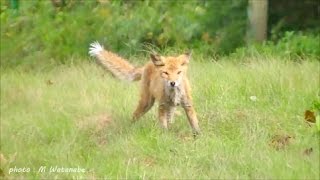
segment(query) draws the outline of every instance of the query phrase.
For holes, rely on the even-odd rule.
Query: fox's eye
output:
[[[162,72],[163,74],[168,75],[168,73],[166,72]]]
[[[183,71],[180,71],[176,74],[179,74]]]

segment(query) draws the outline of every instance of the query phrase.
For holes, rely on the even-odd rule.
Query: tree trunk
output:
[[[249,4],[248,11],[249,22],[248,33],[247,32],[249,42],[255,41],[256,42],[263,42],[267,37],[267,30],[268,10],[268,0],[249,0]]]

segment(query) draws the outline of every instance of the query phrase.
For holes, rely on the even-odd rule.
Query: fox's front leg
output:
[[[168,119],[167,121],[168,110],[165,104],[160,104],[159,107],[159,113],[158,111],[159,115],[159,121],[162,127],[162,128],[167,129],[168,125],[167,124]]]
[[[174,106],[169,106],[168,108],[167,115],[167,119],[169,124],[173,124],[174,122],[174,114],[176,107]]]
[[[194,133],[197,134],[201,133],[200,132],[200,128],[198,124],[198,121],[195,110],[194,109],[190,104],[190,106],[188,105],[184,106],[183,107],[186,113],[189,123],[192,128]]]
[[[198,123],[198,119],[195,111],[192,104],[192,99],[190,91],[190,88],[185,88],[185,92],[186,92],[185,96],[183,98],[182,106],[184,109],[186,113],[189,123],[192,128],[192,129],[195,134],[199,134],[200,132],[200,128]]]

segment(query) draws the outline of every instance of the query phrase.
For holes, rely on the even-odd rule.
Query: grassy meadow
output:
[[[320,127],[305,120],[305,113],[307,109],[319,116],[320,110],[320,29],[318,21],[317,1],[269,1],[268,39],[259,45],[248,40],[248,2],[255,1],[239,0],[222,1],[215,0],[166,1],[143,0],[65,0],[19,1],[19,8],[12,8],[13,0],[0,0],[0,75],[1,79],[0,124],[0,179],[210,179],[320,179]],[[142,64],[148,61],[148,52],[153,50],[164,55],[192,49],[193,55],[188,74],[192,86],[194,103],[202,130],[202,134],[194,138],[182,108],[175,115],[175,123],[166,131],[160,128],[157,117],[157,104],[135,124],[131,123],[131,116],[136,107],[139,96],[139,83],[120,82],[88,56],[88,44],[97,40],[108,49],[129,59],[134,64]],[[61,172],[71,167],[82,172]],[[315,118],[310,111],[308,117]]]
[[[194,101],[203,134],[194,139],[185,115],[181,109],[176,113],[175,122],[167,131],[161,130],[157,120],[155,105],[141,120],[134,124],[130,122],[132,113],[137,105],[139,83],[130,83],[117,80],[91,60],[84,60],[80,63],[39,67],[34,70],[22,67],[1,69],[1,173],[3,178],[36,179],[68,178],[79,179],[117,178],[140,179],[210,179],[214,178],[259,179],[318,179],[320,166],[319,143],[319,133],[313,125],[308,125],[303,118],[305,110],[312,108],[314,103],[319,101],[319,61],[307,61],[295,62],[272,58],[267,60],[249,59],[240,62],[230,61],[200,62],[206,58],[195,55],[188,74],[192,84]],[[68,173],[48,172],[51,166],[84,168],[86,172],[76,173]],[[30,168],[30,172],[8,172],[13,168]],[[47,167],[47,172],[37,172],[42,165]]]

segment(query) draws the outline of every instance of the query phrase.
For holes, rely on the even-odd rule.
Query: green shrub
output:
[[[246,0],[230,0],[220,1],[217,0],[213,1],[207,1],[206,8],[207,12],[203,18],[203,26],[204,32],[208,32],[211,38],[215,51],[220,54],[228,54],[233,51],[237,48],[244,45],[245,41],[247,24],[247,8],[248,4]]]
[[[236,47],[242,44],[243,40],[238,38],[244,31],[243,27],[239,32],[239,18],[235,19],[236,15],[231,13],[225,21],[221,21],[221,17],[237,9],[240,4],[235,1],[230,5],[228,1],[217,3],[197,1],[189,1],[183,4],[178,1],[150,1],[109,1],[106,3],[99,3],[95,1],[67,1],[66,7],[62,8],[54,8],[50,1],[20,1],[20,9],[18,13],[8,9],[7,4],[1,2],[1,35],[2,43],[7,45],[1,49],[1,65],[8,64],[16,65],[24,62],[27,57],[36,53],[44,59],[51,58],[55,59],[63,63],[72,56],[78,56],[83,57],[87,56],[87,49],[90,42],[97,40],[111,49],[125,56],[141,53],[146,44],[151,44],[159,48],[160,51],[171,47],[179,49],[195,49],[207,54],[213,54],[229,52]],[[241,27],[246,18],[242,18]],[[211,20],[206,17],[216,17]]]
[[[9,9],[5,1],[0,1],[1,11],[1,66],[15,66],[20,64],[61,63],[75,59],[86,59],[88,47],[91,42],[97,40],[111,50],[125,56],[144,54],[147,47],[153,47],[163,52],[173,49],[177,51],[191,49],[206,56],[216,57],[234,52],[234,49],[245,46],[245,35],[247,20],[247,1],[243,0],[209,1],[187,1],[183,3],[179,1],[129,1],[125,0],[119,1],[109,1],[102,3],[94,0],[90,1],[67,1],[66,6],[62,8],[55,8],[50,1],[20,1],[20,11]],[[307,57],[311,56],[315,58],[319,57],[319,35],[305,35],[301,33],[288,32],[277,43],[269,42],[262,45],[256,45],[238,49],[235,54],[239,56],[250,56],[255,54],[270,55],[280,55],[291,59]]]
[[[22,59],[39,52],[46,58],[53,58],[63,62],[73,56],[79,56],[83,57],[87,56],[87,51],[89,43],[95,40],[99,41],[110,49],[125,55],[135,54],[140,52],[145,44],[151,43],[157,46],[161,49],[171,46],[182,47],[190,46],[190,44],[199,33],[200,29],[197,21],[196,6],[197,2],[190,2],[182,6],[177,2],[145,1],[128,2],[114,1],[104,4],[100,4],[93,1],[84,1],[69,8],[55,9],[49,1],[27,1],[29,2],[21,1],[21,8],[18,15],[11,10],[9,10],[5,4],[1,4],[1,39],[5,47],[1,47],[1,64],[9,64],[16,65],[22,63]]]
[[[262,44],[257,44],[249,45],[245,47],[238,48],[231,56],[243,58],[252,57],[264,57],[277,56],[283,59],[297,61],[308,59],[319,60],[320,54],[320,33],[313,33],[291,32],[285,32],[283,37],[276,42],[268,41]]]

